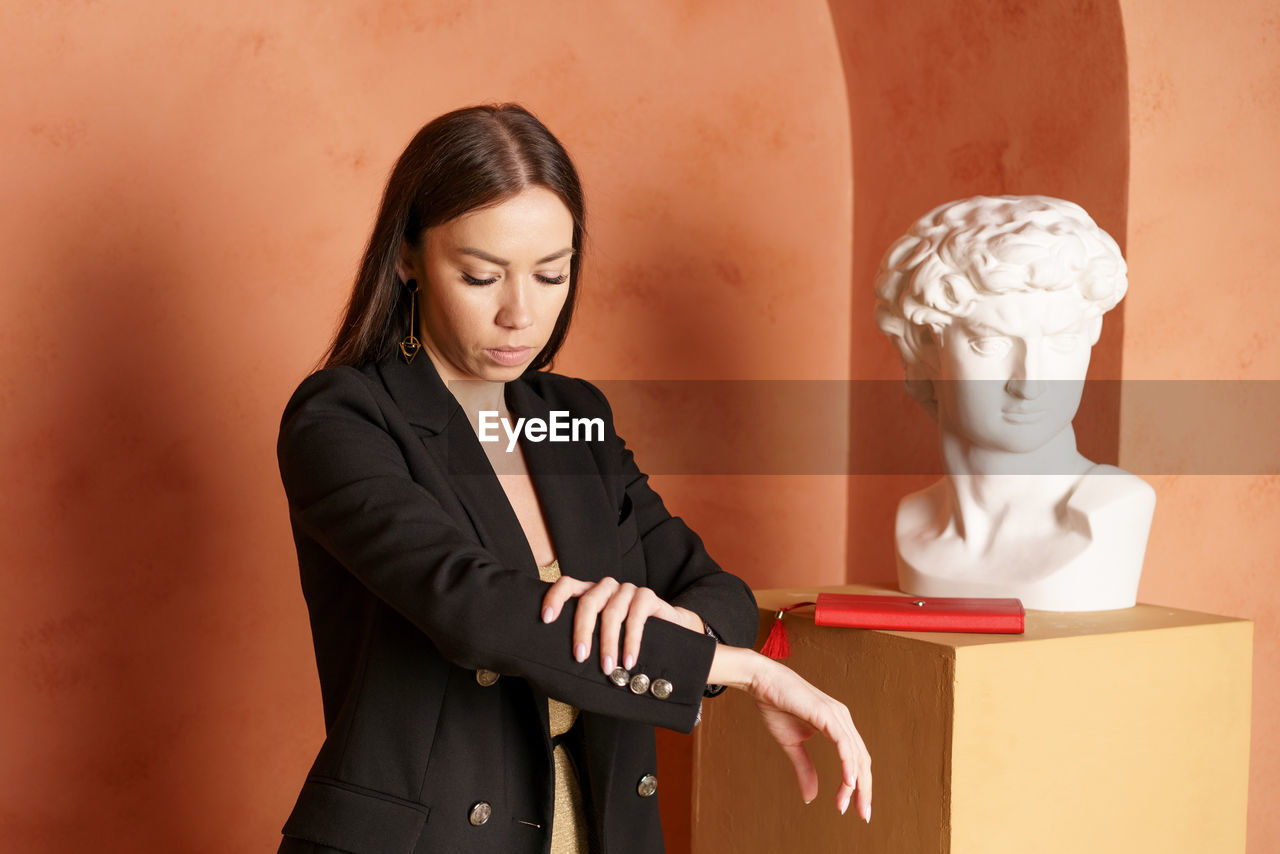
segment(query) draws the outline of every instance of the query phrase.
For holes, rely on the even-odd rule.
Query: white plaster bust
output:
[[[1156,497],[1148,483],[1115,467],[1093,463],[1078,453],[1072,421],[1079,405],[1092,346],[1098,341],[1104,313],[1121,301],[1127,287],[1125,262],[1116,244],[1077,204],[1042,196],[977,197],[940,206],[916,222],[886,253],[876,279],[876,323],[899,347],[910,393],[938,423],[946,477],[900,501],[896,522],[899,587],[912,595],[1018,597],[1028,609],[1084,612],[1134,606]]]

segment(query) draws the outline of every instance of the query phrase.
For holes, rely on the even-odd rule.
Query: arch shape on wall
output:
[[[978,194],[1046,194],[1080,203],[1124,248],[1126,235],[1129,141],[1127,55],[1118,0],[1026,5],[989,0],[957,4],[938,1],[904,4],[886,0],[828,0],[842,57],[850,115],[854,182],[853,194],[851,378],[896,381],[852,383],[850,461],[854,476],[849,483],[849,581],[885,580],[893,575],[892,521],[897,497],[934,479],[941,469],[935,427],[900,390],[898,356],[873,325],[871,284],[882,253],[916,218],[941,203]],[[1091,382],[1076,424],[1081,451],[1094,460],[1116,462],[1119,446],[1119,388],[1117,383]],[[1123,303],[1108,314],[1090,366],[1090,380],[1119,380],[1124,320]]]

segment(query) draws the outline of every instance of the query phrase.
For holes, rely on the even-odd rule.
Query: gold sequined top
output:
[[[558,745],[553,752],[555,780],[554,810],[550,850],[551,854],[587,854],[588,850],[586,822],[580,783],[572,758],[564,745]],[[548,697],[548,714],[550,735],[555,738],[572,728],[579,711],[576,707]],[[540,578],[546,582],[553,582],[561,575],[558,559],[547,566],[539,568]]]

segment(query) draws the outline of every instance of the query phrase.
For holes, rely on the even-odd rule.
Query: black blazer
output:
[[[277,448],[314,640],[327,734],[286,825],[280,851],[343,851],[365,854],[547,851],[553,804],[553,775],[546,706],[548,695],[579,707],[593,833],[608,852],[654,852],[663,850],[656,798],[640,795],[638,781],[656,770],[653,724],[688,732],[696,722],[715,641],[662,620],[649,620],[634,673],[671,683],[668,698],[616,685],[599,670],[597,646],[581,665],[571,655],[574,601],[551,626],[542,624],[539,605],[545,590],[524,534],[470,424],[427,357],[406,365],[398,359],[316,372],[302,383],[285,409]],[[507,404],[516,416],[548,418],[552,409],[604,420],[604,441],[522,443],[563,574],[591,580],[609,576],[651,587],[664,599],[698,613],[727,644],[751,645],[757,621],[754,599],[744,582],[718,568],[689,527],[670,515],[615,432],[604,395],[585,381],[532,372],[507,385]],[[481,800],[492,806],[488,821],[473,825],[470,811]],[[502,675],[488,683],[479,669]]]

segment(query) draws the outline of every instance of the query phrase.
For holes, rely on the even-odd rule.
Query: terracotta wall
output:
[[[30,851],[268,850],[322,733],[317,684],[273,455],[275,424],[286,395],[316,360],[335,320],[391,160],[422,121],[451,107],[483,100],[523,100],[561,135],[581,165],[593,217],[590,280],[560,369],[598,379],[897,379],[894,355],[869,320],[871,275],[885,244],[930,205],[973,192],[1052,192],[1081,200],[1128,248],[1134,285],[1123,314],[1109,316],[1099,375],[1136,377],[1274,378],[1279,364],[1267,289],[1278,172],[1270,144],[1280,121],[1276,4],[1250,1],[1225,12],[1188,1],[1096,2],[1039,8],[981,2],[957,19],[948,4],[897,4],[876,0],[755,4],[748,16],[733,2],[606,3],[222,3],[196,10],[154,0],[72,5],[22,0],[0,6],[0,146],[0,250],[3,254],[0,418],[0,584],[0,849]],[[758,586],[891,578],[891,502],[918,479],[661,475],[656,480],[671,504],[694,523],[723,562]],[[1275,477],[1153,478],[1161,496],[1141,598],[1258,619],[1256,708],[1277,705],[1274,517],[1280,494]],[[1254,732],[1251,852],[1280,834],[1280,818],[1262,795],[1280,782],[1280,744],[1260,716]],[[1123,461],[1151,438],[1138,412],[1102,405],[1085,441]],[[685,740],[663,737],[663,809],[673,852],[685,849]],[[620,414],[642,457],[664,448],[636,409]],[[881,422],[853,409],[853,455],[875,448],[860,424]],[[927,448],[928,430],[902,428],[908,453]],[[917,416],[908,403],[891,416],[905,426]]]
[[[1184,0],[1123,0],[1131,97],[1130,278],[1124,349],[1126,378],[1180,381],[1177,387],[1199,391],[1191,381],[1210,381],[1229,389],[1232,380],[1280,380],[1280,309],[1275,272],[1280,262],[1274,224],[1280,220],[1280,4],[1254,0],[1221,7]],[[1248,851],[1258,854],[1274,850],[1280,835],[1280,814],[1272,794],[1280,787],[1280,734],[1273,723],[1280,700],[1280,528],[1280,481],[1275,462],[1277,420],[1242,403],[1211,414],[1216,426],[1189,445],[1181,429],[1203,415],[1181,402],[1195,399],[1184,392],[1176,408],[1155,422],[1143,396],[1127,394],[1121,422],[1121,463],[1156,465],[1169,460],[1212,460],[1218,447],[1248,442],[1258,453],[1250,474],[1167,475],[1150,478],[1159,496],[1140,593],[1143,600],[1256,620]],[[1269,389],[1253,386],[1248,397],[1276,397]],[[1261,432],[1251,421],[1264,418]]]
[[[330,335],[392,159],[422,122],[444,110],[477,101],[522,100],[559,132],[582,166],[593,220],[589,283],[561,369],[599,379],[842,377],[848,358],[850,175],[847,120],[836,45],[824,4],[769,3],[743,16],[736,3],[390,2],[173,4],[154,0],[67,4],[23,0],[0,5],[0,195],[2,369],[0,600],[0,849],[25,852],[270,850],[322,735],[318,687],[273,450],[279,411]],[[839,478],[659,478],[659,485],[728,565],[761,587],[796,579],[836,582],[843,576],[844,485]],[[664,811],[677,852],[687,827],[687,791],[678,784],[686,741],[664,742]]]

